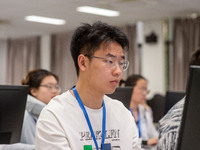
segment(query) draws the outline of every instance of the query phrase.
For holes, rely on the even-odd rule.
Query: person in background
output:
[[[125,57],[125,51],[128,47],[129,42],[125,34],[116,27],[98,21],[91,25],[86,23],[85,23],[78,27],[75,31],[72,37],[70,48],[78,76],[78,80],[75,86],[62,94],[52,99],[51,101],[42,111],[39,118],[36,129],[36,150],[42,150],[46,149],[51,150],[109,150],[113,149],[130,150],[141,150],[140,146],[138,142],[138,131],[134,119],[131,114],[121,102],[117,100],[114,100],[104,94],[110,94],[114,92],[120,81],[122,76],[122,71],[126,71],[128,67],[128,62]]]
[[[171,108],[163,118],[159,121],[158,128],[159,135],[158,146],[157,145],[158,150],[175,150],[177,146],[179,129],[180,129],[180,125],[182,117],[183,110],[185,101],[185,97],[182,99]],[[199,49],[195,51],[194,52],[191,57],[189,64],[190,65],[195,65],[200,66],[200,49]]]
[[[147,79],[142,76],[138,74],[133,74],[128,77],[126,81],[122,80],[120,84],[124,83],[126,87],[127,86],[132,86],[133,88],[133,90],[130,102],[130,110],[132,114],[135,119],[136,123],[138,127],[139,137],[141,138],[141,142],[142,146],[147,148],[151,148],[151,146],[155,146],[157,144],[158,140],[158,134],[156,129],[153,123],[152,111],[150,107],[146,104],[146,97],[149,92],[147,88],[147,83],[148,85]]]
[[[48,104],[51,99],[59,94],[60,90],[59,83],[58,85],[59,80],[57,76],[54,74],[46,70],[41,69],[37,69],[29,72],[26,76],[22,81],[22,85],[28,85],[29,87],[29,92],[28,94],[26,107],[23,124],[20,143],[10,144],[4,145],[0,145],[0,149],[3,150],[34,150],[35,148],[35,131],[37,120],[39,116],[42,109]]]
[[[23,125],[21,139],[21,143],[31,144],[35,144],[35,132],[37,120],[41,111],[49,102],[52,98],[56,96],[60,93],[60,89],[58,76],[46,70],[40,69],[35,69],[37,70],[30,71],[27,75],[22,81],[22,85],[28,85],[29,87],[29,92],[27,100],[26,108]]]

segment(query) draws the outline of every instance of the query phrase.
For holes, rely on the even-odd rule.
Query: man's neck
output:
[[[99,94],[98,95],[98,91],[94,91],[94,89],[92,89],[92,88],[78,82],[77,81],[76,89],[80,97],[83,104],[89,108],[94,109],[100,109],[102,107],[103,103],[103,96],[105,95]],[[74,95],[73,91],[70,92]]]

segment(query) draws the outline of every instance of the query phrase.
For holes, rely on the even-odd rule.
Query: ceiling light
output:
[[[79,7],[76,9],[77,11],[87,13],[99,15],[110,17],[115,17],[120,15],[121,14],[117,11],[111,10],[100,8],[93,7],[87,6],[82,6],[80,7]]]
[[[57,25],[62,25],[66,23],[66,21],[61,19],[50,18],[46,17],[37,16],[31,15],[33,16],[27,16],[26,15],[25,20],[34,22],[43,23]]]

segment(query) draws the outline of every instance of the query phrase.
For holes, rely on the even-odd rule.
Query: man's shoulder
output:
[[[75,106],[79,105],[78,104],[76,100],[73,96],[69,91],[67,91],[55,97],[49,102],[45,108],[45,110],[49,109],[47,110],[57,111],[61,110],[65,108],[67,109],[72,108]]]
[[[115,115],[119,115],[119,116],[123,115],[128,117],[131,114],[128,108],[126,108],[124,104],[120,101],[116,99],[113,99],[105,95],[104,97],[105,105],[106,103],[106,108],[108,108],[109,112]]]
[[[106,95],[104,96],[104,100],[108,107],[111,107],[121,109],[126,109],[126,108],[122,102],[116,99],[113,99],[109,97]]]

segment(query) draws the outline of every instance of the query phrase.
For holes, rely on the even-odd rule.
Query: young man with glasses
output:
[[[125,34],[115,27],[99,22],[97,22],[92,25],[84,24],[77,28],[72,38],[70,50],[74,61],[78,77],[78,81],[74,87],[61,95],[53,99],[43,111],[39,119],[36,131],[36,149],[41,150],[45,149],[52,150],[58,149],[61,150],[67,149],[74,150],[92,150],[96,149],[107,150],[138,150],[141,148],[138,144],[138,131],[134,119],[129,112],[121,102],[111,99],[104,94],[110,94],[114,92],[120,81],[122,76],[122,71],[126,71],[128,67],[128,61],[126,60],[124,52],[128,49],[128,40]]]

